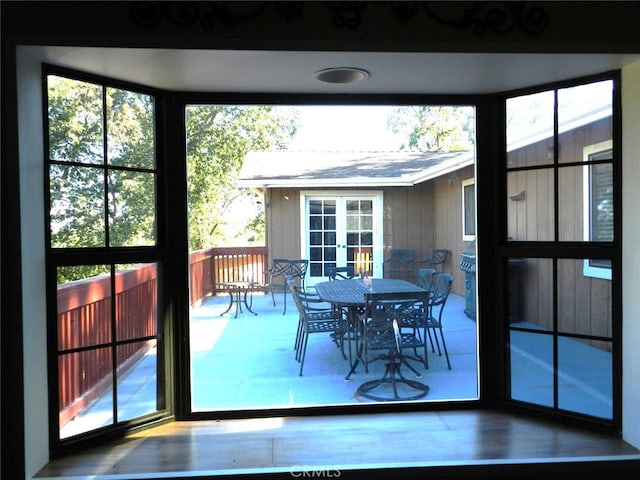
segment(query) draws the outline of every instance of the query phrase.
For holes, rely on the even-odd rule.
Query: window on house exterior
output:
[[[475,207],[475,179],[470,179],[464,180],[461,182],[462,188],[462,196],[463,240],[466,241],[474,241],[476,232],[475,225],[476,220]]]
[[[163,377],[157,373],[161,370],[162,347],[159,324],[159,290],[161,267],[157,245],[155,130],[154,97],[148,94],[111,86],[104,83],[78,79],[51,72],[46,77],[48,175],[47,256],[49,275],[50,332],[55,338],[49,343],[56,346],[49,352],[52,373],[49,380],[58,395],[49,402],[57,420],[50,428],[53,445],[64,446],[66,440],[117,427],[160,412],[164,409]]]
[[[613,240],[613,160],[612,141],[606,141],[597,144],[588,146],[583,149],[583,159],[586,164],[583,169],[584,211],[584,241],[609,242]],[[593,259],[584,261],[584,276],[606,279],[611,280],[611,261],[606,259]]]

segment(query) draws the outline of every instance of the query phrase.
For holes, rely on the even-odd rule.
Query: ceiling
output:
[[[23,46],[20,50],[44,62],[129,81],[157,88],[178,91],[209,92],[306,93],[414,93],[437,94],[471,94],[501,92],[618,69],[640,59],[640,54],[532,54],[345,52],[241,51],[218,50]],[[370,77],[358,83],[347,85],[325,84],[313,78],[313,72],[330,67],[356,67],[370,71]]]

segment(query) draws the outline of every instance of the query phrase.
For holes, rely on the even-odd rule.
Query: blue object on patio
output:
[[[344,359],[347,358],[344,352],[343,341],[343,333],[347,330],[346,321],[342,316],[339,310],[309,307],[309,305],[316,303],[324,303],[316,294],[306,295],[304,291],[297,287],[294,282],[292,277],[288,276],[286,281],[299,313],[299,323],[296,344],[296,358],[300,363],[300,368],[299,375],[302,376],[309,335],[315,333],[334,333],[333,338],[340,349]]]
[[[275,296],[275,292],[279,292],[283,293],[283,316],[286,312],[287,300],[287,292],[290,290],[287,284],[286,275],[291,276],[294,281],[298,279],[301,287],[304,291],[305,285],[305,280],[309,262],[305,259],[274,259],[272,265],[268,271],[269,280],[264,286],[264,290],[271,293],[274,307],[276,305]]]

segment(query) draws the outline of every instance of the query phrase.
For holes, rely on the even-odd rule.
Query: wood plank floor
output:
[[[629,478],[640,471],[640,452],[615,436],[562,425],[525,416],[489,411],[467,410],[459,411],[272,418],[214,421],[174,422],[131,435],[122,440],[53,461],[38,473],[40,479],[75,478],[79,479],[222,478],[233,475],[266,478],[340,477],[346,478],[388,478],[540,478],[554,472],[563,474],[563,478]]]

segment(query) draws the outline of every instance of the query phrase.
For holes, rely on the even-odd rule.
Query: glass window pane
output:
[[[98,428],[110,425],[114,422],[113,411],[112,349],[109,347],[58,355],[58,369],[60,438],[66,438]]]
[[[313,215],[309,217],[309,228],[312,230],[322,230],[322,217],[317,215]]]
[[[325,230],[336,230],[336,219],[335,215],[328,215],[324,217],[324,225],[323,225]]]
[[[157,411],[162,407],[158,403],[158,383],[157,379],[158,365],[156,346],[156,340],[150,340],[126,344],[117,347],[117,362],[119,367],[117,371],[117,416],[119,422],[127,420]]]
[[[613,164],[598,164],[588,167],[589,179],[589,204],[590,226],[588,240],[595,241],[613,241],[614,237],[613,228],[614,207],[613,200]]]
[[[147,95],[113,88],[107,88],[107,111],[108,115],[107,122],[107,153],[108,163],[112,165],[151,169],[155,168],[154,113],[153,98]]]
[[[336,259],[336,248],[334,247],[328,247],[324,248],[324,260],[327,261],[335,261]]]
[[[47,77],[48,101],[49,140],[49,159],[57,161],[79,162],[91,164],[104,164],[103,123],[103,102],[101,86],[85,82],[50,75]]]
[[[324,245],[336,245],[336,233],[334,232],[325,232],[324,235]]]
[[[356,232],[354,233],[348,233],[346,237],[347,239],[347,245],[359,245],[359,243],[360,235]]]
[[[508,309],[510,322],[520,327],[549,330],[553,330],[553,264],[551,259],[531,258],[509,258],[508,263]]]
[[[116,333],[118,341],[153,336],[157,334],[157,269],[155,264],[140,264],[128,267],[121,265],[117,267],[115,282],[116,288]]]
[[[76,248],[101,247],[105,246],[105,236],[104,174],[102,170],[96,168],[60,165],[50,165],[50,188],[51,208],[50,212],[51,246],[55,248]]]
[[[310,214],[321,214],[322,212],[322,201],[318,200],[310,200],[309,203],[309,210]]]
[[[346,210],[348,214],[351,214],[358,213],[360,209],[360,202],[357,200],[349,200],[347,201],[346,202]]]
[[[559,162],[580,162],[583,158],[583,148],[587,145],[601,142],[612,139],[612,117],[613,81],[606,81],[577,86],[558,90],[558,104]]]
[[[559,259],[558,266],[557,294],[558,298],[558,331],[562,333],[597,336],[612,338],[612,286],[609,280],[585,275],[585,265],[589,265],[589,259]]]
[[[558,407],[562,409],[606,419],[613,419],[612,342],[592,341],[573,338],[559,337],[558,342]]]
[[[361,230],[373,230],[373,217],[368,215],[366,216],[362,216],[360,217],[361,223]]]
[[[373,234],[370,232],[365,232],[361,234],[360,239],[360,243],[361,245],[372,246],[373,244]]]
[[[110,267],[106,265],[83,265],[68,267],[59,267],[57,271],[58,282],[57,293],[57,301],[58,323],[57,327],[58,347],[60,351],[83,347],[102,345],[111,341],[111,282]]]
[[[510,334],[509,347],[510,352],[511,378],[510,382],[512,399],[550,407],[554,405],[553,337],[549,335],[511,330]]]
[[[554,130],[554,92],[549,90],[544,92],[507,99],[506,103],[507,167],[512,168],[550,164],[554,162],[553,134]]]
[[[321,261],[322,259],[322,248],[316,247],[314,247],[309,249],[310,253],[310,260],[313,261]]]
[[[359,229],[359,217],[354,215],[350,215],[346,216],[346,226],[347,230],[353,231]]]
[[[151,173],[126,171],[111,171],[109,175],[109,188],[110,246],[137,246],[154,245],[156,234],[155,229],[156,225],[155,218],[155,175]]]
[[[463,202],[464,220],[464,235],[473,236],[475,235],[475,184],[470,184],[463,187]]]
[[[322,233],[320,232],[310,232],[309,237],[309,241],[310,245],[322,245]]]
[[[583,177],[584,167],[564,167],[558,169],[558,202],[559,224],[559,241],[582,241],[584,238],[584,225],[583,220],[584,204]]]
[[[554,185],[553,168],[507,172],[507,225],[508,229],[507,234],[509,240],[518,241],[550,241],[555,239],[554,228]]]
[[[324,201],[324,207],[323,212],[326,216],[328,214],[335,215],[336,213],[336,201],[334,200],[328,200]]]

